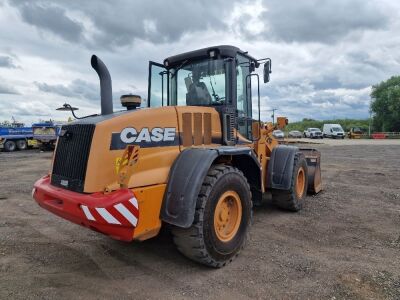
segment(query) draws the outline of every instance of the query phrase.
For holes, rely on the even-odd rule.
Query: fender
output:
[[[188,228],[192,225],[194,218],[196,203],[200,190],[208,171],[215,160],[221,156],[228,156],[232,158],[232,164],[240,169],[247,178],[252,188],[261,190],[261,169],[253,150],[247,147],[238,148],[238,147],[222,146],[214,149],[194,148],[190,148],[183,150],[174,163],[171,169],[163,202],[160,214],[163,221],[179,227]],[[237,164],[244,155],[248,161],[252,161],[255,163],[247,164],[243,163]],[[247,168],[243,170],[243,164]]]
[[[267,188],[282,190],[289,190],[292,182],[292,178],[294,159],[296,153],[299,152],[299,148],[294,146],[279,145],[273,149],[271,155],[270,160],[268,164],[267,171]]]

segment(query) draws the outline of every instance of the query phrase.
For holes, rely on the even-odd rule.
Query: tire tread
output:
[[[201,187],[196,204],[196,210],[193,225],[187,229],[175,227],[172,228],[173,239],[175,244],[180,252],[187,257],[202,264],[215,268],[219,268],[231,262],[239,253],[244,246],[244,242],[239,250],[228,261],[218,261],[211,257],[206,248],[203,233],[204,212],[208,198],[218,179],[224,175],[231,172],[236,173],[244,178],[251,198],[250,187],[242,172],[236,168],[228,165],[220,164],[211,167]],[[251,223],[251,218],[250,220],[249,227]],[[249,230],[247,230],[247,235]]]

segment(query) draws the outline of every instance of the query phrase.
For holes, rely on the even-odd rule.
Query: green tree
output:
[[[371,105],[371,110],[374,114],[373,122],[374,128],[378,131],[400,131],[400,76],[392,76],[391,78],[378,84],[373,86],[372,89],[371,96],[372,100]]]

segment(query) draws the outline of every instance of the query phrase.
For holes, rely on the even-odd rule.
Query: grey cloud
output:
[[[7,84],[1,81],[3,81],[0,77],[0,94],[7,94],[14,95],[18,95],[20,94],[14,87],[10,86]]]
[[[349,95],[345,96],[335,93],[332,87],[329,91],[319,89],[310,82],[299,82],[293,82],[273,83],[269,86],[262,88],[264,95],[267,95],[268,99],[263,101],[263,106],[278,108],[278,115],[286,115],[293,119],[298,120],[305,118],[327,119],[339,117],[350,118],[366,118],[369,105],[369,98],[368,94],[363,95],[351,96],[351,94],[358,94],[358,89],[350,90]],[[265,119],[269,119],[270,112],[264,109],[261,114]]]
[[[12,115],[20,122],[21,117],[32,116],[36,118],[40,116],[48,116],[48,112],[45,105],[39,102],[33,102],[28,105],[26,103],[19,101],[14,101],[0,100],[0,119],[9,119]]]
[[[323,76],[310,83],[314,86],[315,90],[336,89],[340,88],[355,89],[360,89],[368,87],[370,84],[367,83],[363,80],[352,82],[345,81],[341,80],[338,76],[333,76],[328,74],[327,76]]]
[[[99,87],[96,85],[89,82],[78,79],[71,81],[71,83],[67,85],[58,84],[52,85],[45,83],[34,82],[40,91],[50,93],[56,94],[65,97],[85,99],[92,101],[99,99]]]
[[[382,12],[380,2],[357,0],[350,1],[346,0],[325,1],[311,0],[298,1],[270,0],[265,0],[264,3],[267,10],[263,15],[263,19],[266,20],[269,27],[269,35],[276,39],[288,42],[311,42],[334,43],[346,36],[351,32],[359,30],[378,29],[385,28],[388,22],[388,16]]]
[[[71,1],[67,2],[70,7],[74,9],[82,9],[85,13],[92,21],[99,33],[94,36],[94,42],[97,46],[101,45],[124,46],[130,44],[136,39],[142,39],[157,44],[177,41],[183,34],[191,32],[203,31],[209,28],[223,29],[225,26],[223,20],[224,11],[229,9],[223,0],[216,0],[211,3],[207,2],[179,0],[173,2],[160,0],[149,1],[145,0],[132,2],[122,1],[105,2],[91,1],[85,1],[84,5]]]
[[[0,56],[0,67],[9,68],[17,68],[17,67],[14,62],[12,58],[8,56]]]
[[[319,90],[330,89],[334,89],[338,88],[343,87],[343,84],[342,84],[337,76],[331,76],[327,75],[329,76],[324,76],[313,82],[312,83],[315,88]]]
[[[72,98],[86,100],[96,103],[100,106],[100,88],[99,84],[93,84],[93,83],[78,79],[75,79],[69,85],[57,84],[51,84],[35,82],[35,84],[39,90],[43,92],[55,94],[64,97],[66,97],[65,102],[70,102],[69,98]],[[117,107],[121,104],[119,99],[121,95],[130,93],[133,91],[123,90],[120,90],[113,92],[113,98],[114,106]]]
[[[236,44],[256,56],[271,56],[274,62],[271,82],[263,88],[262,114],[270,116],[269,108],[278,106],[280,115],[288,115],[292,118],[327,118],[332,115],[348,117],[368,117],[368,95],[359,91],[366,87],[398,73],[400,58],[397,49],[400,40],[397,35],[400,24],[396,19],[399,3],[391,1],[392,9],[388,9],[387,1],[372,0],[368,1],[318,1],[306,0],[299,2],[283,0],[262,0],[268,10],[260,16],[245,9],[241,11],[235,10],[236,15],[231,15],[235,2],[226,5],[223,0],[203,1],[124,1],[9,0],[9,5],[0,6],[2,10],[13,9],[6,15],[13,15],[17,9],[22,17],[14,21],[12,34],[7,31],[0,32],[3,45],[0,53],[17,53],[19,62],[27,72],[20,72],[13,92],[24,91],[35,79],[37,89],[29,97],[1,95],[5,100],[13,97],[26,104],[34,103],[32,99],[48,100],[50,104],[42,107],[50,116],[54,107],[49,108],[55,101],[59,104],[68,101],[81,108],[82,115],[98,108],[100,95],[97,78],[89,63],[91,52],[98,53],[110,69],[116,89],[126,86],[127,91],[114,92],[114,103],[118,102],[120,95],[127,92],[138,93],[146,98],[148,59],[159,61],[166,56],[201,47],[216,42]],[[65,79],[64,84],[50,84],[47,80],[49,74]],[[266,26],[256,29],[249,20],[251,16],[257,21],[263,20]],[[45,38],[51,34],[34,35],[36,29],[43,33],[52,33],[62,39]],[[5,28],[10,25],[5,17],[0,23]],[[253,4],[253,1],[240,1],[241,5]],[[9,70],[0,68],[4,78]],[[1,113],[9,115],[9,111],[6,106]],[[39,74],[32,68],[41,66]],[[90,82],[73,78],[87,78]],[[394,17],[388,21],[387,13]],[[12,70],[13,76],[20,71]]]
[[[24,21],[41,29],[48,30],[70,42],[81,40],[90,48],[110,48],[127,46],[137,39],[149,41],[155,44],[159,44],[177,41],[186,33],[206,30],[211,28],[216,29],[223,29],[227,26],[223,23],[224,12],[230,12],[233,5],[226,6],[224,0],[215,0],[211,2],[206,2],[179,0],[172,2],[160,0],[149,1],[145,0],[131,2],[123,1],[96,1],[92,0],[82,1],[47,1],[37,3],[29,1],[10,1],[10,5],[15,5],[20,11]],[[86,28],[81,24],[73,20],[66,15],[66,11],[78,11],[90,20],[93,28]],[[85,32],[86,39],[82,39]]]
[[[51,2],[38,2],[28,1],[24,2],[16,1],[10,1],[10,4],[16,5],[20,12],[22,18],[25,22],[42,30],[49,31],[58,36],[70,42],[76,42],[82,39],[83,28],[82,24],[73,20],[66,15],[66,10],[60,7],[52,5]]]

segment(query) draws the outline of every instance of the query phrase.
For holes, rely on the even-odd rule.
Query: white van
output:
[[[323,136],[326,137],[335,138],[339,138],[344,139],[345,135],[344,131],[340,124],[324,124],[323,127]]]

